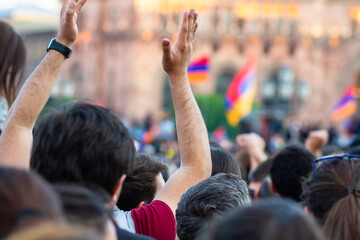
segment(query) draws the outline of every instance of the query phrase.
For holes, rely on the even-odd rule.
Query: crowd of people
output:
[[[238,135],[236,144],[241,151],[236,157],[223,146],[209,140],[206,127],[187,78],[187,70],[193,50],[198,14],[194,9],[184,13],[179,34],[174,44],[168,39],[162,40],[163,54],[163,67],[168,76],[175,110],[177,139],[180,164],[174,170],[154,155],[138,152],[131,133],[119,118],[106,108],[82,102],[74,102],[39,119],[39,115],[47,101],[78,34],[77,17],[87,0],[64,0],[60,18],[59,34],[52,42],[44,59],[23,84],[21,80],[25,62],[25,49],[22,38],[6,23],[0,21],[0,88],[2,92],[0,117],[4,116],[0,142],[0,239],[38,240],[53,239],[57,240],[134,239],[184,240],[191,239],[236,240],[279,240],[284,239],[307,240],[360,240],[360,156],[347,154],[356,154],[356,141],[348,148],[335,147],[324,150],[329,140],[329,132],[325,130],[311,131],[303,145],[291,144],[273,154],[266,153],[266,142],[256,133]]]

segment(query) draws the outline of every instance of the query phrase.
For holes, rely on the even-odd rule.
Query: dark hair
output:
[[[225,220],[217,223],[209,233],[205,234],[203,239],[212,240],[235,240],[239,239],[244,240],[262,239],[273,240],[286,240],[290,239],[295,240],[324,240],[320,229],[314,221],[304,213],[302,209],[296,204],[287,200],[269,199],[265,201],[261,200],[250,207],[244,207],[239,209]]]
[[[25,45],[21,36],[8,24],[0,20],[0,33],[1,31],[0,40],[0,90],[5,93],[5,97],[9,106],[12,104],[16,96],[18,88],[21,84],[23,77],[26,59],[26,50]]]
[[[323,230],[326,236],[330,239],[342,239],[351,240],[360,239],[360,231],[359,227],[360,219],[360,161],[342,159],[340,156],[338,160],[324,161],[314,173],[310,175],[309,179],[304,184],[304,191],[302,195],[304,202],[312,211],[315,217],[323,226]],[[352,191],[355,187],[359,188],[356,191]]]
[[[66,224],[57,224],[51,223],[45,222],[47,223],[40,224],[34,227],[32,227],[23,231],[14,233],[5,239],[9,240],[47,240],[51,239],[52,240],[98,240],[102,238],[102,235],[92,229],[75,226],[70,226]]]
[[[248,181],[248,177],[250,170],[251,165],[250,160],[250,156],[248,152],[244,150],[240,150],[236,155],[236,161],[239,163],[240,167],[241,175],[243,180]]]
[[[211,150],[212,170],[211,176],[213,176],[217,174],[218,173],[231,173],[237,175],[241,177],[240,167],[238,162],[231,156],[232,155],[219,146],[220,147],[214,147],[214,143],[213,146],[209,149]]]
[[[104,197],[97,193],[86,188],[81,186],[69,185],[55,185],[54,188],[58,194],[61,201],[62,207],[64,214],[65,218],[68,223],[88,227],[95,230],[101,234],[105,234],[105,230],[107,221],[111,219],[112,213],[111,207],[106,208],[107,201],[111,198],[108,196]]]
[[[157,160],[151,156],[147,154],[143,153],[137,153],[134,166],[130,171],[126,177],[117,205],[120,209],[125,211],[129,211],[135,208],[143,201],[148,204],[154,199],[158,187],[157,182],[157,175],[166,170],[167,166],[163,163]]]
[[[253,182],[261,182],[269,175],[272,164],[272,159],[269,159],[265,161],[261,163],[260,163],[254,171],[251,177],[250,181]]]
[[[279,198],[279,195],[274,192],[271,185],[271,179],[269,178],[265,178],[262,182],[258,193],[258,197],[261,199],[270,198]]]
[[[61,220],[62,214],[60,204],[56,194],[47,183],[38,176],[27,171],[13,168],[4,167],[0,167],[0,239],[2,239],[12,232],[32,226],[46,220]]]
[[[135,155],[135,148],[129,132],[119,119],[109,110],[101,107],[83,103],[74,103],[66,106],[59,111],[49,114],[41,119],[35,129],[33,145],[31,156],[31,167],[52,183],[74,183],[82,185],[93,184],[106,190],[109,195],[112,195],[118,181],[123,174],[127,174],[132,165]]]
[[[250,205],[250,199],[249,197],[246,183],[236,175],[232,174],[220,173],[201,182],[187,190],[182,196],[176,211],[177,233],[180,240],[194,239],[200,234],[203,230],[207,228],[212,220],[219,217],[224,216],[230,211],[240,206]]]
[[[308,177],[312,170],[312,163],[315,158],[313,154],[302,146],[298,145],[290,145],[285,148],[276,155],[274,156],[272,165],[270,170],[270,174],[273,184],[281,197],[285,198],[289,198],[295,201],[300,202],[300,196],[302,192],[302,183],[304,179]]]

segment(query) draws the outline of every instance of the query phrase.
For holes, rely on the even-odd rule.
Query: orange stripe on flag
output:
[[[335,121],[340,121],[352,115],[356,112],[357,108],[357,104],[356,101],[351,101],[342,107],[338,109],[332,113],[332,120]]]
[[[204,83],[208,82],[210,77],[209,78],[209,73],[205,73],[205,72],[203,73],[188,73],[188,77],[190,84],[197,84]]]

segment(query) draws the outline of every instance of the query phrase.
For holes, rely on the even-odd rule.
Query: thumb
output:
[[[70,2],[67,10],[66,11],[66,24],[71,24],[73,23],[73,19],[75,12],[76,6],[75,2]]]
[[[170,60],[172,57],[172,53],[170,40],[166,38],[162,40],[163,55],[163,59],[168,60]]]

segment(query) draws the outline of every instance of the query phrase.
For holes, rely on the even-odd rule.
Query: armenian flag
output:
[[[335,106],[332,111],[332,120],[335,121],[340,121],[344,119],[349,117],[355,113],[357,109],[357,91],[358,89],[354,86],[352,85],[348,87],[340,100]]]
[[[235,126],[239,123],[239,121],[251,113],[252,107],[256,92],[256,58],[254,55],[250,55],[241,69],[237,73],[231,83],[227,91],[225,99],[226,115],[228,121],[230,125]]]
[[[190,62],[188,69],[188,75],[189,81],[191,85],[195,84],[199,84],[208,82],[210,78],[209,73],[209,65],[210,61],[209,57],[205,56],[194,60],[195,61]]]

